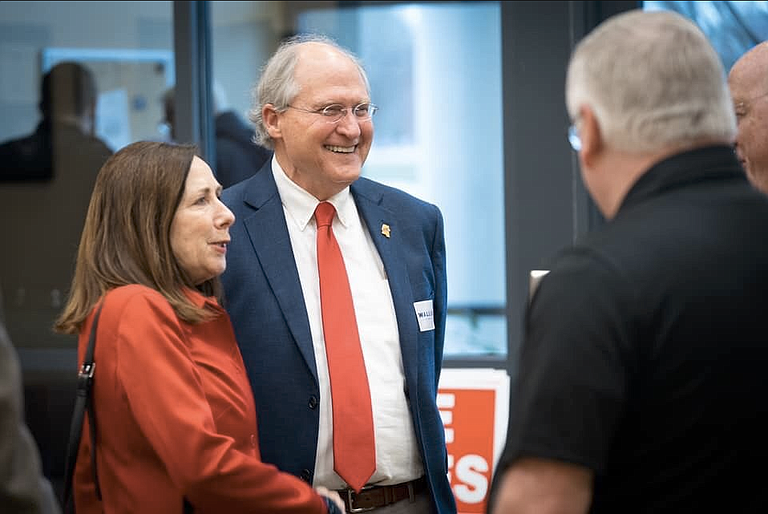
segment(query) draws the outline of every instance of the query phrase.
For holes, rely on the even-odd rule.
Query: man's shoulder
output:
[[[158,291],[145,285],[137,284],[129,284],[116,287],[108,292],[105,298],[109,303],[111,309],[121,310],[130,304],[144,308],[152,306],[152,308],[159,307],[163,309],[171,306],[166,298]]]
[[[562,248],[551,257],[544,268],[550,270],[550,275],[571,274],[594,278],[597,275],[606,274],[621,274],[622,264],[610,250],[611,246],[604,243],[591,234],[576,241],[573,245]]]
[[[629,289],[638,269],[643,272],[642,261],[647,262],[650,267],[652,259],[646,260],[646,252],[636,244],[638,234],[628,231],[618,223],[610,222],[604,226],[580,236],[571,244],[562,248],[553,254],[543,263],[542,268],[549,270],[546,281],[561,280],[567,290],[580,289],[583,293],[599,284],[602,294],[617,294],[621,290]],[[569,295],[578,298],[579,294]]]
[[[245,195],[247,188],[247,184],[252,181],[254,177],[251,177],[226,187],[222,190],[221,199],[230,209],[239,208]]]
[[[0,142],[0,150],[4,153],[12,153],[37,151],[41,143],[42,139],[39,134],[33,133],[28,135]]]
[[[384,194],[412,199],[416,201],[422,201],[403,190],[366,177],[361,176],[352,184],[351,188],[361,194],[376,194],[380,195]]]
[[[271,171],[270,162],[268,159],[258,171],[249,177],[228,186],[223,189],[221,198],[224,203],[231,208],[240,206],[246,197],[249,188],[254,187],[256,192],[263,191],[268,183],[271,176]]]
[[[50,141],[37,131],[29,135],[17,138],[0,143],[0,179],[10,181],[49,180],[53,175],[50,146]]]
[[[352,193],[357,197],[364,197],[370,200],[383,205],[393,210],[406,209],[411,209],[424,210],[422,209],[437,210],[436,206],[405,191],[365,177],[361,177],[352,184],[351,189]]]

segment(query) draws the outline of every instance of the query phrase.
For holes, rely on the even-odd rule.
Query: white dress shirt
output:
[[[366,227],[360,217],[348,187],[328,200],[335,208],[337,214],[333,221],[332,228],[342,252],[349,281],[371,396],[376,446],[376,470],[368,483],[380,485],[398,484],[419,478],[424,472],[405,391],[405,378],[394,306],[383,264]],[[273,156],[272,171],[282,203],[303,293],[312,337],[320,391],[319,432],[313,484],[335,489],[345,488],[347,484],[333,471],[333,425],[329,376],[322,323],[317,259],[315,209],[320,201],[289,179]]]

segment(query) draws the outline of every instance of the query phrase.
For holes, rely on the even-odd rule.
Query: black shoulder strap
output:
[[[96,467],[95,424],[91,399],[91,391],[95,366],[93,359],[98,321],[103,305],[103,300],[95,314],[83,363],[78,374],[77,394],[71,423],[66,462],[63,496],[63,503],[65,512],[74,512],[74,504],[72,490],[72,481],[81,437],[84,413],[88,410],[91,444],[91,458],[97,497],[101,500],[101,496]]]

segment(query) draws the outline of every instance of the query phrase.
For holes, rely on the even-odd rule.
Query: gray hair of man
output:
[[[618,150],[636,153],[654,152],[671,147],[686,147],[702,141],[721,141],[728,144],[736,137],[736,122],[723,66],[716,52],[700,29],[691,21],[676,13],[668,11],[651,12],[635,10],[612,17],[586,36],[575,48],[568,69],[566,83],[566,103],[570,118],[578,123],[579,109],[584,105],[591,107],[600,126],[602,138],[607,145]]]
[[[274,142],[267,131],[262,115],[262,110],[265,105],[272,104],[279,113],[285,111],[292,100],[299,94],[301,87],[295,80],[294,72],[302,46],[314,43],[324,44],[332,47],[347,57],[357,66],[369,95],[370,87],[367,75],[359,59],[353,54],[326,36],[312,34],[294,36],[284,41],[264,66],[258,83],[252,91],[252,107],[248,113],[249,120],[255,125],[255,142],[267,148],[274,149]]]

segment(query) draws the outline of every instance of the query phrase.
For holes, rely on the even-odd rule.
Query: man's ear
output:
[[[594,166],[595,160],[599,157],[604,145],[602,138],[601,128],[594,112],[591,107],[585,105],[580,108],[580,124],[578,130],[582,146],[580,156],[583,164],[590,168]]]
[[[279,119],[279,115],[272,104],[265,104],[262,109],[262,119],[269,135],[274,139],[281,138],[281,132],[278,121]]]

